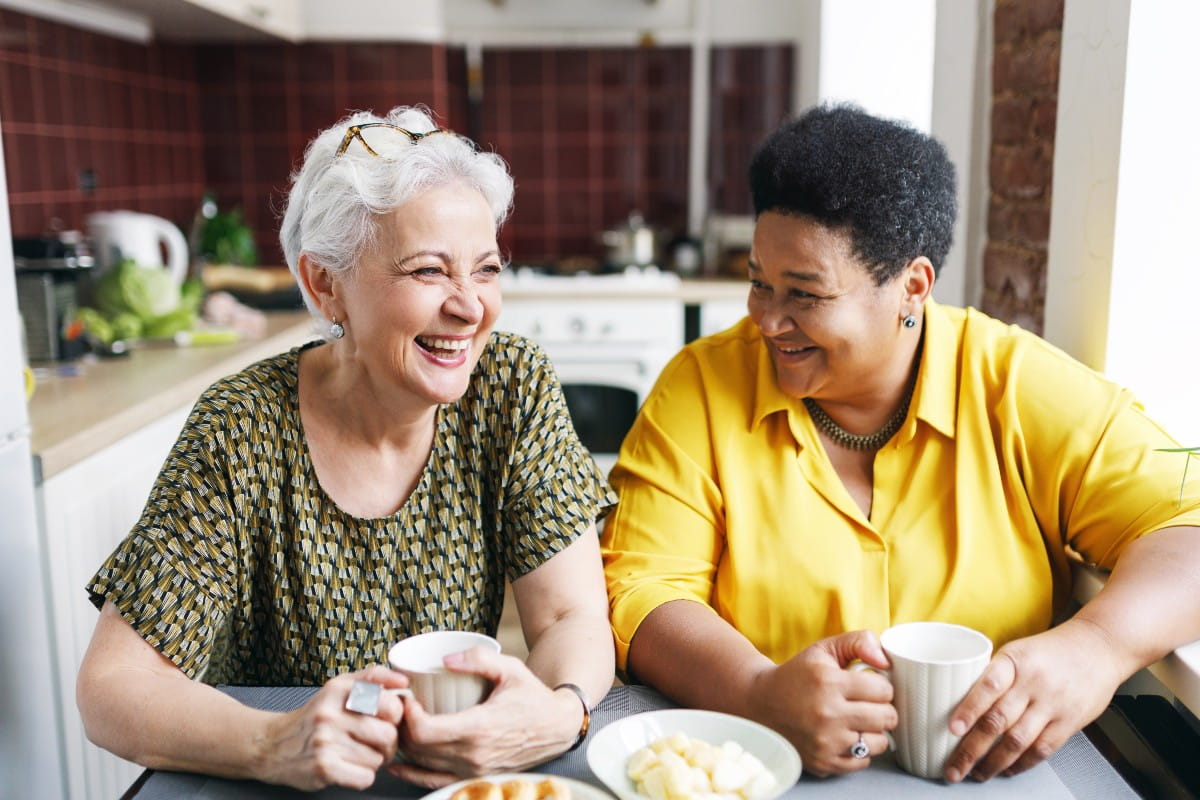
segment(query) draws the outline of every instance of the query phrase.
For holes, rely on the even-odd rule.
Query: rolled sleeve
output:
[[[208,444],[206,423],[194,412],[162,469],[141,516],[132,531],[102,565],[87,587],[90,599],[99,608],[109,600],[134,630],[193,679],[204,676],[213,662],[220,663],[228,647],[231,612],[238,571],[230,508],[225,499],[225,482],[222,471],[213,465],[214,448]]]
[[[665,388],[665,382],[642,410],[623,447],[611,477],[621,501],[604,529],[601,544],[619,669],[626,669],[630,644],[639,626],[654,609],[673,600],[690,600],[712,607],[715,576],[725,545],[721,492],[701,465],[712,462],[707,438],[680,435],[694,425],[705,425],[703,407],[684,387],[681,392]],[[682,387],[689,385],[690,365],[677,362],[665,372],[663,380]]]

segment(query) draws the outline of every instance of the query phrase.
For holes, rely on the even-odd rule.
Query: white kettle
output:
[[[177,283],[182,283],[186,276],[189,260],[189,250],[187,242],[179,228],[169,220],[149,214],[125,210],[97,212],[86,216],[87,230],[93,239],[96,259],[102,269],[110,268],[123,259],[132,259],[143,266],[162,266],[168,270]]]

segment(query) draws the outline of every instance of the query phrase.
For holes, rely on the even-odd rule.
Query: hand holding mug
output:
[[[1094,625],[1074,618],[1046,632],[1005,644],[950,719],[952,730],[962,734],[962,741],[947,765],[947,779],[954,782],[969,776],[984,781],[998,774],[1013,775],[1028,769],[1050,757],[1070,737],[1102,713],[1125,676],[1111,643]]]
[[[886,668],[888,662],[873,631],[861,630],[827,638],[812,644],[784,663],[767,667],[755,680],[753,694],[759,703],[752,716],[785,736],[799,750],[806,774],[824,776],[861,770],[869,765],[869,758],[855,758],[850,752],[861,736],[869,755],[885,752],[889,745],[883,733],[896,725],[896,711],[891,705],[892,687],[879,675],[849,671],[846,667],[859,660],[873,667]]]
[[[519,659],[482,648],[474,648],[448,659],[456,672],[484,677],[493,687],[484,702],[455,713],[432,714],[417,705],[406,706],[406,715],[400,733],[400,747],[406,759],[390,766],[388,771],[406,781],[430,788],[446,785],[466,776],[521,771],[561,754],[577,737],[580,725],[580,701],[574,693],[553,691]]]
[[[961,740],[961,731],[957,734],[951,729],[951,716],[987,667],[992,653],[992,643],[984,634],[963,626],[937,622],[912,622],[891,627],[881,634],[880,642],[890,662],[890,669],[879,671],[890,679],[895,690],[894,704],[900,720],[892,735],[898,764],[907,772],[922,777],[936,779],[943,777],[949,759]]]

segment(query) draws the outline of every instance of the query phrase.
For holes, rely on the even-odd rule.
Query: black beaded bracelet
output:
[[[590,726],[590,707],[588,699],[583,690],[577,685],[570,683],[561,683],[554,687],[552,691],[557,691],[561,689],[566,689],[574,693],[579,699],[583,708],[583,717],[581,726],[576,740],[566,752],[570,752],[578,748],[582,743],[586,737]]]

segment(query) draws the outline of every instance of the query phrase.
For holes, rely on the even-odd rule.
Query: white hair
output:
[[[477,151],[469,140],[455,135],[435,135],[388,153],[387,157],[374,157],[358,142],[353,142],[340,157],[336,154],[350,125],[382,122],[420,134],[438,129],[426,107],[397,106],[382,118],[370,112],[355,112],[318,134],[308,145],[301,167],[291,175],[292,183],[280,229],[280,243],[290,270],[296,276],[300,254],[305,253],[323,268],[338,274],[352,269],[360,257],[374,242],[379,216],[390,212],[424,190],[460,181],[478,190],[487,202],[498,228],[510,212],[514,183],[503,160],[494,153]],[[303,299],[314,316],[319,318],[313,298],[302,288]]]

